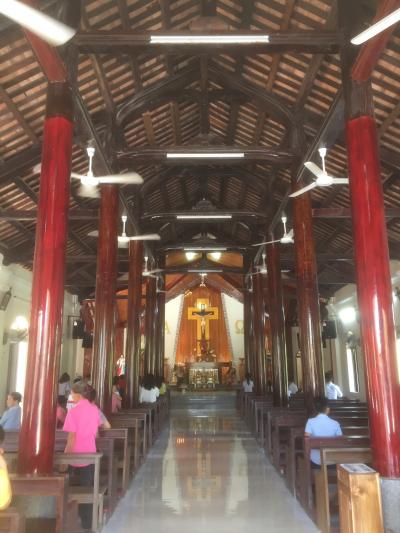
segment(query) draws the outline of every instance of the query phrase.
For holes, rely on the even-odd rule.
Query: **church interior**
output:
[[[397,0],[0,0],[0,533],[66,533],[191,532],[352,533],[400,533],[400,53],[400,8]]]

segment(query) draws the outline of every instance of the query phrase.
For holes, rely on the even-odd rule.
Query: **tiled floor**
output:
[[[154,533],[271,533],[317,533],[318,531],[290,494],[234,409],[234,396],[227,394],[199,394],[173,398],[170,425],[162,434],[102,533],[129,533],[133,532]]]

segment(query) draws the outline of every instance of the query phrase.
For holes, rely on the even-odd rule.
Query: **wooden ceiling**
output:
[[[70,71],[76,102],[76,123],[72,165],[75,172],[85,173],[87,162],[84,148],[94,135],[103,147],[102,160],[115,170],[135,170],[144,177],[144,186],[121,186],[121,212],[128,209],[131,223],[128,231],[159,231],[163,240],[149,251],[155,255],[212,234],[214,240],[250,257],[256,250],[248,247],[263,238],[271,228],[279,238],[282,231],[278,218],[284,206],[291,226],[290,204],[287,200],[293,154],[289,145],[294,121],[300,124],[305,136],[305,154],[318,163],[316,148],[321,144],[328,145],[327,169],[336,175],[346,175],[346,158],[339,50],[343,37],[338,30],[336,1],[323,0],[83,0],[79,34],[63,55]],[[35,219],[39,189],[39,175],[34,167],[39,164],[46,95],[46,78],[20,28],[6,20],[0,19],[0,251],[8,262],[17,262],[31,269],[34,245]],[[372,76],[375,109],[381,144],[382,177],[388,214],[388,232],[391,258],[400,259],[400,108],[400,35],[396,30],[379,60]],[[327,295],[354,279],[348,187],[317,188],[313,191],[314,223],[321,293]],[[97,200],[79,197],[76,183],[72,183],[67,261],[67,287],[82,296],[93,293],[96,267],[96,240],[86,235],[97,227]],[[153,48],[143,45],[143,37],[154,32],[204,28],[208,23],[228,29],[257,32],[283,32],[283,41],[271,51],[250,48],[213,50]],[[232,160],[223,165],[207,164],[166,164],[166,149],[179,146],[246,147],[249,157],[239,164]],[[215,210],[238,213],[231,221],[192,223],[176,220],[172,213],[190,210],[205,198]],[[81,4],[76,0],[41,1],[41,7],[54,16],[68,18]],[[315,31],[315,39],[288,46],[295,32]],[[293,248],[289,244],[282,248],[282,267],[293,269]],[[361,2],[365,22],[370,22],[376,11],[375,1]],[[119,273],[127,272],[126,251],[120,250]],[[111,32],[107,39],[98,37],[99,30]],[[140,38],[125,40],[130,31]],[[304,172],[306,183],[312,177]]]

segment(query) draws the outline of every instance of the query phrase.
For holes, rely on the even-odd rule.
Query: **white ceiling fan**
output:
[[[291,198],[296,197],[316,187],[325,187],[335,185],[348,184],[349,182],[348,178],[340,178],[334,177],[328,174],[326,170],[325,163],[325,159],[327,151],[327,148],[321,148],[318,150],[322,161],[322,169],[314,163],[310,161],[304,163],[304,166],[318,178],[315,181],[308,185],[289,195]]]
[[[58,46],[63,45],[75,35],[76,30],[43,13],[43,12],[17,0],[1,0],[0,5],[0,13],[40,37],[51,45]]]
[[[260,265],[256,265],[255,268],[255,272],[249,274],[250,276],[254,276],[260,274],[268,274],[268,272],[266,262],[266,254],[265,251],[262,255],[262,262]],[[283,273],[287,273],[291,271],[287,269],[281,269],[282,274]]]
[[[159,278],[159,274],[163,272],[165,270],[161,269],[158,269],[148,270],[148,258],[146,255],[144,258],[144,269],[142,272],[142,276],[144,277],[148,277]]]
[[[287,217],[284,213],[281,218],[284,229],[284,233],[282,237],[282,238],[275,240],[254,244],[251,246],[260,246],[268,244],[278,243],[285,244],[290,244],[295,243],[293,239],[294,235],[293,229],[287,231],[287,227],[286,225],[287,221]]]
[[[126,233],[126,227],[127,217],[128,216],[124,215],[121,217],[123,226],[122,234],[118,236],[118,248],[127,248],[130,241],[155,241],[161,239],[160,235],[156,234],[148,234],[129,236]],[[98,237],[99,235],[98,229],[88,233],[88,236],[93,237]]]
[[[79,194],[81,196],[95,198],[99,198],[99,191],[97,187],[102,184],[143,184],[143,178],[135,172],[131,172],[119,175],[111,175],[96,177],[93,174],[92,168],[95,151],[95,147],[88,147],[87,152],[89,159],[89,168],[87,174],[83,175],[71,172],[71,177],[75,179],[79,179],[81,183]]]

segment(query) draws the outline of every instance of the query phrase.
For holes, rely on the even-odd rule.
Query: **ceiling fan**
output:
[[[163,269],[158,269],[148,270],[148,258],[146,255],[144,258],[144,269],[142,272],[142,276],[145,277],[150,277],[157,278],[161,277],[158,275],[164,271]]]
[[[99,198],[99,191],[97,187],[102,184],[143,184],[143,178],[135,172],[118,175],[111,175],[96,177],[93,174],[92,168],[95,151],[95,147],[88,147],[87,152],[89,159],[89,168],[87,174],[83,175],[71,172],[71,177],[75,179],[79,179],[81,183],[79,194],[81,196],[95,198]]]
[[[58,46],[63,45],[75,35],[76,30],[43,13],[43,12],[17,0],[1,0],[0,5],[0,13],[40,37],[51,45]]]
[[[254,276],[260,274],[268,274],[268,272],[266,262],[266,253],[262,253],[262,262],[260,265],[256,265],[255,268],[255,272],[249,274],[250,276]],[[287,269],[281,269],[282,274],[283,273],[287,273],[291,271]]]
[[[315,181],[308,185],[289,195],[291,198],[296,197],[316,187],[324,187],[333,185],[348,184],[349,182],[348,178],[340,178],[334,177],[328,174],[326,170],[325,164],[325,160],[327,149],[323,147],[318,150],[322,161],[322,169],[314,163],[310,161],[304,163],[304,166],[318,178]]]
[[[294,243],[293,237],[294,235],[293,229],[287,231],[286,222],[287,224],[287,218],[285,214],[283,214],[281,219],[283,224],[284,229],[284,233],[282,237],[280,239],[254,244],[251,246],[260,246],[268,244],[278,243],[285,244],[290,244]]]
[[[118,248],[127,248],[130,241],[155,241],[161,239],[160,235],[156,234],[146,234],[131,236],[127,236],[126,231],[126,227],[127,217],[128,216],[124,215],[121,217],[123,226],[122,233],[121,235],[118,235]],[[99,235],[98,229],[88,233],[88,236],[93,237],[98,237]]]

